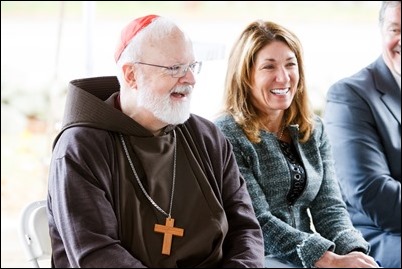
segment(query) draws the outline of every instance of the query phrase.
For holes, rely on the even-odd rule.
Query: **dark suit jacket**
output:
[[[354,225],[362,231],[365,237],[372,245],[374,253],[379,240],[389,233],[399,236],[399,252],[400,250],[401,215],[401,91],[381,56],[376,61],[352,76],[341,80],[334,84],[328,91],[324,118],[332,146],[336,170],[347,205]],[[387,248],[392,246],[387,246],[386,251],[393,251]],[[400,253],[398,258],[400,267]]]

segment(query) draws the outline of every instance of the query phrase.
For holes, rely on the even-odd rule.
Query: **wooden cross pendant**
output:
[[[163,243],[162,250],[162,254],[169,255],[170,255],[171,249],[172,237],[173,235],[182,237],[184,233],[184,229],[180,228],[174,227],[174,219],[173,219],[169,217],[165,219],[167,220],[166,221],[165,225],[155,224],[154,231],[160,233],[164,233]]]

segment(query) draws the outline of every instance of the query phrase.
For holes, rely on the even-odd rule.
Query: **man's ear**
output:
[[[136,82],[135,69],[134,65],[130,64],[125,64],[122,66],[124,77],[124,78],[126,82],[131,88],[135,88],[136,86]]]

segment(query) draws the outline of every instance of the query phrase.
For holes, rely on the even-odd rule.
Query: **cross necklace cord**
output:
[[[164,233],[164,236],[162,248],[162,254],[170,255],[172,239],[173,235],[182,237],[184,233],[184,229],[180,228],[174,227],[174,220],[171,216],[172,207],[174,194],[175,183],[176,171],[176,150],[177,146],[176,135],[175,130],[173,130],[174,146],[174,159],[173,166],[172,187],[169,208],[169,212],[167,213],[154,201],[146,191],[141,182],[131,159],[125,142],[121,133],[120,136],[124,150],[128,160],[137,182],[139,185],[141,190],[145,196],[156,209],[160,212],[166,216],[166,220],[165,225],[155,224],[154,231],[160,233]]]

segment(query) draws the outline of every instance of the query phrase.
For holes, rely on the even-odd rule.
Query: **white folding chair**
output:
[[[51,247],[46,207],[47,200],[33,201],[24,208],[20,217],[20,238],[28,260],[34,268],[39,268],[40,266],[39,260],[49,259],[49,265],[50,267]]]

